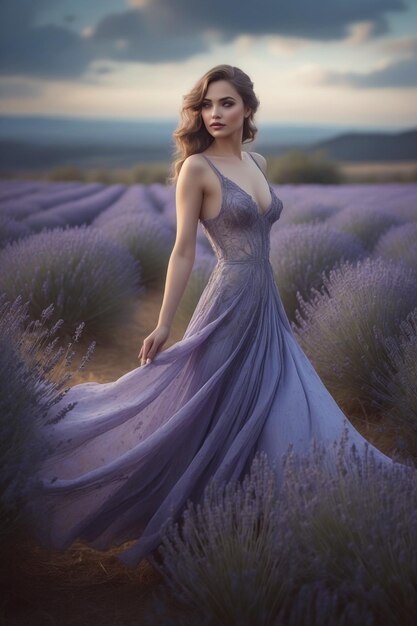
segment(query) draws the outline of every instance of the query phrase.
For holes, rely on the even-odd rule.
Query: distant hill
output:
[[[382,161],[417,160],[417,129],[413,129],[396,133],[371,132],[367,133],[361,132],[352,132],[343,134],[327,140],[314,143],[304,147],[304,151],[311,152],[319,150],[325,150],[328,158],[340,161]]]
[[[0,115],[0,174],[23,171],[44,171],[55,167],[74,165],[81,168],[129,168],[139,163],[171,162],[174,147],[172,136],[177,120],[123,120]],[[309,153],[323,148],[331,159],[351,162],[417,160],[417,129],[399,131],[388,127],[381,128],[369,127],[361,129],[346,125],[309,126],[280,123],[276,124],[259,125],[259,132],[254,142],[247,145],[247,149],[269,156],[279,156],[293,149],[299,149]]]

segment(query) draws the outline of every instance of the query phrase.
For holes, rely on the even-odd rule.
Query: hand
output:
[[[140,366],[151,362],[153,358],[157,353],[166,341],[169,336],[170,332],[170,327],[163,325],[161,326],[157,326],[154,331],[147,336],[144,340],[138,356],[141,361]]]

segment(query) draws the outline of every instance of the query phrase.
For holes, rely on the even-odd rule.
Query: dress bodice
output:
[[[231,179],[223,175],[208,157],[202,154],[219,178],[221,186],[221,207],[219,212],[215,217],[204,220],[200,219],[201,224],[218,260],[239,261],[262,259],[269,259],[270,243],[270,232],[272,224],[279,219],[284,204],[278,197],[267,179],[271,195],[271,203],[266,212],[262,213],[252,196]],[[262,170],[254,157],[249,153],[258,167]]]

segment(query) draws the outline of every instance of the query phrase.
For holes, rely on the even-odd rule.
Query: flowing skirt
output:
[[[156,355],[151,363],[138,367],[110,383],[83,383],[73,386],[59,403],[53,406],[46,420],[53,419],[66,404],[76,402],[74,408],[55,424],[43,426],[41,436],[45,445],[44,459],[28,488],[27,510],[35,536],[43,546],[65,550],[78,538],[101,551],[131,540],[137,540],[117,557],[132,568],[160,545],[162,524],[170,517],[179,517],[188,500],[198,501],[211,477],[226,481],[243,477],[257,451],[263,449],[276,464],[277,475],[282,471],[280,461],[291,443],[296,452],[308,451],[313,439],[330,443],[339,439],[347,425],[352,442],[361,452],[367,442],[350,423],[326,388],[294,337],[277,288],[269,260],[264,258],[250,262],[219,261],[213,271],[182,339]],[[373,447],[376,457],[390,464],[394,461]]]

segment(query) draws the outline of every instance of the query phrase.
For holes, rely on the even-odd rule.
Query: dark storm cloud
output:
[[[242,2],[226,2],[222,0],[212,0],[204,3],[193,0],[182,0],[178,2],[171,0],[151,0],[148,6],[144,7],[144,12],[157,16],[169,16],[172,30],[179,28],[195,28],[202,30],[209,28],[216,29],[225,36],[237,36],[243,33],[255,35],[278,34],[284,36],[294,36],[323,41],[343,38],[348,34],[349,26],[355,22],[370,21],[373,25],[373,34],[385,34],[389,29],[385,14],[390,11],[405,11],[408,5],[405,0],[321,0],[314,2],[303,0],[266,0]]]
[[[72,28],[68,19],[66,25],[51,24],[40,26],[35,21],[41,10],[44,16],[54,0],[2,0],[0,26],[0,73],[67,78],[81,76],[93,60],[136,61],[151,63],[184,59],[206,52],[211,45],[209,34],[215,33],[217,41],[230,42],[240,34],[295,36],[324,42],[345,38],[352,24],[362,21],[370,22],[372,36],[384,34],[389,30],[386,15],[388,11],[404,11],[407,7],[405,0],[321,0],[310,4],[304,0],[271,0],[228,2],[218,0],[202,3],[191,0],[152,0],[142,7],[128,9],[106,15],[95,26],[91,37],[85,38]]]
[[[188,28],[185,23],[173,27],[173,13],[171,6],[166,12],[155,11],[152,4],[149,11],[132,10],[121,13],[109,15],[100,20],[94,31],[93,41],[105,46],[112,60],[123,61],[138,61],[150,63],[156,63],[186,59],[198,53],[205,52],[209,47],[208,42],[204,43],[201,38],[201,32]]]
[[[2,37],[0,44],[0,73],[9,75],[22,74],[41,77],[73,78],[83,73],[94,57],[93,51],[90,45],[75,33],[62,27],[52,25],[29,29],[20,36]]]
[[[41,10],[47,10],[52,0],[8,0],[2,2],[0,16],[0,73],[4,75],[24,75],[66,78],[76,77],[83,73],[89,64],[94,58],[94,52],[90,44],[81,37],[74,31],[68,28],[53,24],[42,26],[35,26],[36,18]]]
[[[390,64],[384,68],[363,74],[351,72],[342,73],[328,72],[325,77],[324,81],[326,84],[335,85],[340,84],[360,88],[413,88],[417,87],[417,56],[412,58],[402,59]]]

